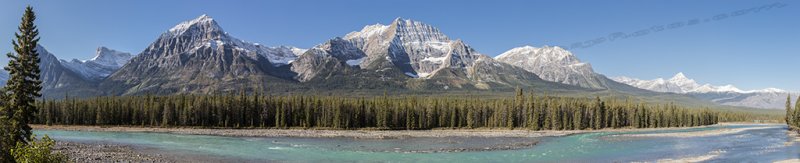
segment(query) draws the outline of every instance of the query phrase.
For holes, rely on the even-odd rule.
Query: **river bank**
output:
[[[340,137],[362,139],[386,139],[419,138],[462,137],[518,137],[531,138],[561,136],[583,133],[601,132],[642,131],[663,130],[677,130],[684,129],[708,127],[709,126],[689,127],[655,128],[626,128],[612,129],[590,130],[554,130],[536,131],[524,129],[444,129],[422,130],[327,130],[305,129],[216,129],[194,128],[158,128],[138,127],[116,126],[85,126],[63,125],[32,125],[32,128],[39,130],[91,131],[104,132],[142,132],[165,133],[178,134],[201,135],[226,136],[241,137],[295,137],[318,138],[333,138]],[[717,124],[720,125],[731,125],[729,124]]]
[[[162,155],[144,152],[144,149],[135,149],[128,145],[120,145],[96,143],[81,143],[73,142],[57,141],[54,147],[54,152],[65,154],[71,162],[176,162],[177,160],[170,159]]]

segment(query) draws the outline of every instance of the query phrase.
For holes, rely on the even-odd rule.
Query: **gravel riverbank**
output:
[[[133,147],[125,145],[97,144],[81,143],[71,142],[57,141],[54,148],[55,152],[59,152],[68,156],[71,162],[177,162],[159,154],[150,154],[142,152],[144,149],[134,149]]]
[[[573,134],[595,132],[618,131],[632,131],[665,130],[693,128],[694,127],[662,128],[655,128],[637,129],[629,128],[613,129],[591,130],[570,130],[556,131],[552,130],[542,131],[535,131],[523,129],[509,130],[511,129],[444,129],[422,130],[327,130],[305,129],[216,129],[194,128],[157,128],[135,127],[111,126],[83,126],[61,125],[45,126],[47,125],[32,125],[33,129],[44,130],[92,131],[107,132],[147,132],[162,133],[221,136],[246,137],[297,137],[320,138],[328,138],[341,137],[363,139],[394,139],[420,137],[516,137],[536,138],[539,137],[564,136]]]

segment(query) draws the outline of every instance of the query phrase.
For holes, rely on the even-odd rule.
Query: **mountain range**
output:
[[[733,105],[732,98],[713,97],[706,91],[706,96],[694,94],[694,91],[729,89],[725,87],[699,85],[688,79],[677,78],[675,82],[659,81],[647,81],[624,77],[611,79],[594,71],[589,63],[582,62],[570,52],[557,46],[532,47],[528,46],[514,48],[493,58],[479,52],[461,39],[452,39],[435,27],[415,20],[398,18],[387,24],[369,25],[340,37],[335,37],[307,49],[288,46],[270,47],[237,39],[228,33],[210,16],[203,15],[194,19],[182,22],[158,36],[149,46],[136,55],[103,47],[98,48],[94,58],[86,60],[60,60],[42,46],[38,48],[42,59],[40,66],[44,83],[43,94],[48,98],[131,95],[204,94],[233,93],[241,91],[252,92],[289,93],[351,92],[355,91],[372,92],[471,92],[475,91],[492,92],[507,92],[517,87],[540,92],[571,92],[588,96],[605,95],[634,96],[655,99],[665,98],[686,100],[706,104],[697,99]],[[760,106],[741,101],[741,106],[755,107]],[[1,72],[0,81],[5,81],[8,75]]]
[[[694,80],[686,77],[681,71],[669,79],[660,78],[649,80],[644,80],[627,77],[614,77],[613,80],[640,88],[660,92],[665,92],[683,94],[689,95],[700,99],[707,100],[724,105],[749,107],[775,109],[783,109],[785,106],[787,94],[797,98],[798,93],[783,90],[775,88],[768,88],[757,90],[750,90],[744,91],[732,85],[724,85],[720,86],[708,84],[699,84]]]

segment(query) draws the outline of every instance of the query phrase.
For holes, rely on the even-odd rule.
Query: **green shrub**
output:
[[[32,136],[32,141],[28,144],[18,142],[15,147],[10,150],[11,154],[17,162],[24,163],[46,163],[67,162],[67,157],[60,153],[52,152],[52,149],[55,144],[54,140],[45,135],[41,140],[35,140],[35,136]]]

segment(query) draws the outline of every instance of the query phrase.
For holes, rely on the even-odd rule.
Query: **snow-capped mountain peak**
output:
[[[373,24],[375,25],[370,25],[366,26],[360,31],[356,31],[349,33],[345,35],[344,39],[354,39],[358,38],[365,39],[374,36],[383,34],[388,28],[389,26],[381,24]]]
[[[693,80],[688,78],[682,73],[684,72],[680,72],[678,73],[671,78],[670,77],[670,81],[695,81]]]
[[[168,48],[168,50],[175,52],[169,54],[194,53],[205,50],[221,51],[222,53],[226,50],[241,52],[246,56],[254,60],[261,56],[265,57],[274,66],[286,65],[296,59],[298,55],[304,53],[305,49],[287,46],[268,47],[257,43],[248,42],[231,36],[223,30],[213,18],[208,15],[204,14],[194,19],[185,21],[178,24],[164,33],[155,44],[151,45],[150,49]],[[154,45],[160,45],[164,47],[157,47]]]
[[[452,41],[437,28],[419,21],[408,19],[397,18],[393,21],[391,26],[395,26],[395,33],[399,38],[405,42],[447,42]]]
[[[208,24],[207,28],[208,27],[214,29],[221,29],[214,20],[214,19],[209,16],[205,14],[202,15],[192,20],[185,21],[179,24],[168,30],[169,33],[174,35],[178,35],[183,33],[189,30],[193,27],[197,27],[197,24]]]
[[[106,47],[99,47],[96,51],[96,56],[91,59],[84,62],[94,62],[98,64],[115,67],[120,67],[122,66],[130,60],[132,56],[130,53],[122,52],[110,49]]]
[[[95,56],[91,59],[87,60],[83,60],[73,59],[70,61],[60,60],[61,64],[67,68],[81,75],[86,79],[94,80],[98,80],[106,77],[126,64],[132,57],[131,53],[117,51],[104,47],[99,47],[96,51]]]
[[[444,65],[448,56],[455,54],[454,50],[466,50],[471,48],[464,49],[465,44],[457,40],[452,40],[435,27],[422,22],[409,19],[397,18],[387,25],[379,24],[367,25],[359,31],[350,32],[340,40],[331,40],[341,44],[342,50],[350,51],[358,49],[364,53],[364,56],[338,56],[341,58],[345,58],[352,61],[350,65],[370,65],[381,61],[384,59],[395,64],[409,74],[414,74],[419,77],[425,77],[432,74]],[[459,62],[465,58],[460,58],[452,62]],[[465,53],[474,53],[474,51],[469,50]],[[468,56],[466,58],[473,58]]]
[[[524,46],[511,49],[495,57],[496,60],[520,67],[528,71],[536,74],[543,79],[551,81],[591,88],[602,89],[607,88],[605,77],[594,72],[590,64],[582,62],[570,52],[558,46],[544,46],[540,48],[525,45]]]
[[[664,83],[658,83],[660,84],[664,84],[668,83],[676,85],[680,90],[680,91],[674,93],[682,93],[689,92],[701,86],[695,81],[695,80],[687,78],[684,73],[680,72],[679,72],[667,81]]]

